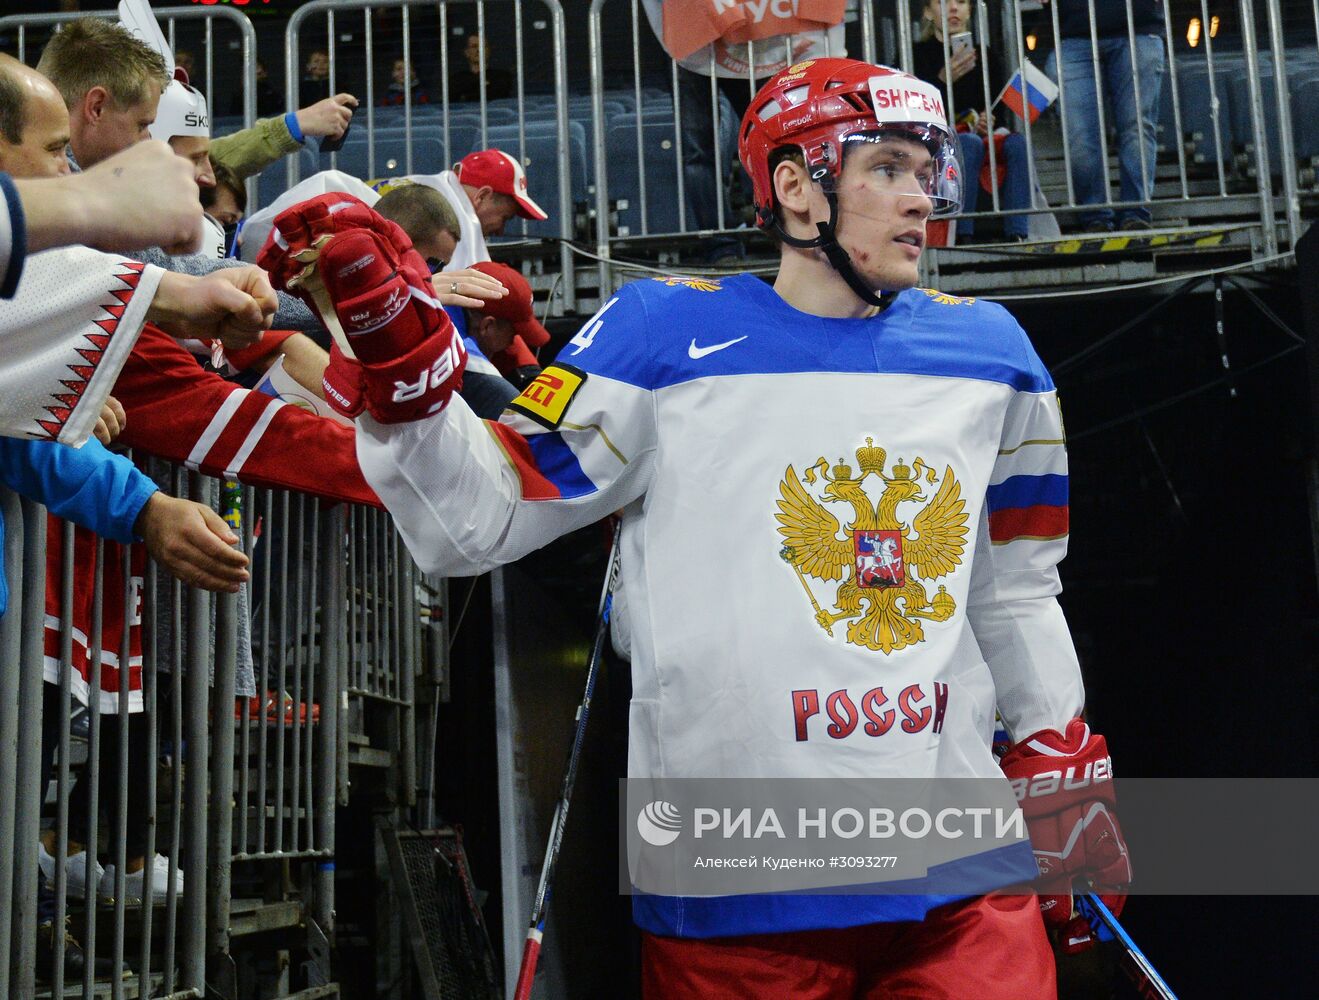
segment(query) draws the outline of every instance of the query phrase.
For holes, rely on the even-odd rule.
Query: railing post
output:
[[[1275,98],[1281,160],[1280,169],[1284,193],[1288,246],[1294,248],[1301,232],[1296,155],[1294,146],[1293,125],[1290,109],[1290,93],[1287,85],[1286,50],[1279,0],[1267,0],[1270,42],[1270,47],[1273,53]]]
[[[1254,0],[1239,0],[1243,53],[1245,57],[1247,83],[1249,95],[1261,218],[1265,256],[1275,256],[1278,251],[1277,231],[1274,210],[1267,137],[1263,117],[1264,111],[1254,19]],[[1208,34],[1207,25],[1204,30]]]
[[[227,954],[229,950],[230,901],[233,849],[234,728],[235,682],[238,634],[238,599],[235,593],[223,593],[216,596],[215,635],[215,662],[211,720],[211,746],[207,886],[210,902],[207,927],[207,957]]]
[[[306,5],[294,11],[287,24],[285,36],[285,87],[286,93],[285,104],[287,108],[294,109],[299,107],[299,83],[301,78],[298,55],[299,51],[299,35],[302,22],[312,13],[315,5]],[[300,157],[296,155],[285,157],[287,187],[291,188],[300,181]]]
[[[346,516],[344,504],[322,513],[323,529],[320,534],[323,552],[319,577],[322,645],[314,700],[320,704],[320,723],[316,728],[315,785],[318,802],[315,815],[314,849],[333,853],[335,846],[335,813],[338,761],[340,710],[345,691],[341,684],[343,651],[345,643],[345,606],[348,598],[344,570],[344,551],[346,532]],[[334,861],[332,857],[317,859],[312,918],[327,936],[332,935],[334,927]]]
[[[589,15],[589,54],[592,101],[596,201],[596,252],[600,260],[597,266],[600,304],[605,302],[613,290],[611,271],[608,262],[610,254],[609,209],[603,95],[603,50],[601,32],[601,10],[605,0],[592,0]]]
[[[186,762],[183,801],[183,865],[185,890],[182,897],[179,936],[181,987],[203,990],[205,986],[207,872],[209,732],[207,713],[211,638],[210,629],[210,594],[198,588],[187,590],[187,667],[183,678],[184,692],[183,726],[187,752],[177,756]],[[188,475],[190,496],[205,503],[204,482],[197,472]]]
[[[898,53],[901,69],[906,72],[911,72],[913,65],[912,15],[910,0],[896,0],[896,13],[898,48]]]
[[[40,833],[40,812],[46,786],[41,768],[43,669],[45,649],[46,539],[47,513],[44,507],[32,501],[23,501],[23,590],[31,599],[23,601],[20,687],[17,700],[21,729],[17,765],[15,844],[20,845],[15,855],[14,889],[16,900],[14,911],[15,925],[12,943],[14,981],[9,995],[26,998],[32,996],[34,990],[38,868],[34,848]]]
[[[9,951],[11,942],[15,856],[15,789],[19,734],[18,699],[7,694],[0,698],[0,947],[5,952],[0,964],[0,995],[11,996]],[[0,619],[0,691],[15,692],[20,687],[22,616],[24,590],[23,569],[23,548],[24,530],[21,503],[17,495],[0,488],[0,512],[4,525],[3,549],[4,569],[9,585],[9,608]]]
[[[561,283],[564,311],[576,311],[575,261],[569,243],[574,237],[574,206],[571,189],[571,160],[569,153],[568,85],[566,58],[565,16],[561,5],[557,2],[550,5],[553,34],[553,43],[559,166],[559,195],[561,211],[560,230],[560,261],[563,278]]]

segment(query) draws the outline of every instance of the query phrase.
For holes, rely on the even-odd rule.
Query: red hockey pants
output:
[[[706,939],[686,939],[642,934],[643,996],[646,1000],[886,1000],[1056,1000],[1054,959],[1034,895],[990,895],[937,907],[924,920],[876,924],[850,928]]]

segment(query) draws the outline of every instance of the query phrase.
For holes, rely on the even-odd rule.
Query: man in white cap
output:
[[[210,125],[206,97],[189,83],[186,71],[176,68],[172,79],[162,92],[155,119],[149,130],[152,138],[166,141],[178,156],[188,160],[193,166],[194,179],[200,189],[213,189],[216,184],[214,170],[210,157]],[[207,258],[222,259],[226,254],[224,228],[211,215],[205,214],[203,220],[199,252]],[[166,252],[186,253],[195,247],[165,248]]]
[[[186,71],[176,67],[173,78],[162,92],[155,119],[149,129],[150,137],[168,142],[175,153],[193,163],[195,180],[200,188],[211,188],[215,186],[214,170],[209,156],[211,140],[208,109],[205,95],[190,85]]]
[[[507,223],[517,216],[536,221],[545,221],[549,215],[529,196],[525,172],[517,158],[497,149],[488,149],[470,153],[451,170],[432,175],[419,175],[373,182],[372,186],[383,194],[405,182],[419,183],[435,188],[445,195],[458,217],[462,233],[457,249],[445,271],[467,269],[474,263],[491,260],[484,237],[502,234]]]

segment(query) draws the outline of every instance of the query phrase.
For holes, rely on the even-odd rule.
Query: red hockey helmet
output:
[[[774,193],[770,167],[771,153],[784,146],[799,147],[810,175],[831,195],[842,166],[844,144],[850,141],[881,141],[896,134],[925,144],[934,160],[931,170],[921,175],[921,184],[937,216],[955,213],[961,205],[961,182],[952,130],[948,126],[943,97],[938,88],[898,70],[850,59],[826,58],[800,62],[779,73],[759,90],[743,116],[739,136],[739,156],[752,181],[757,221],[762,228],[774,227]]]

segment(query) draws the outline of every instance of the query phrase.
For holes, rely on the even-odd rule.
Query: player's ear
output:
[[[772,179],[778,203],[790,211],[803,212],[808,210],[810,181],[804,167],[791,159],[784,159],[775,168]]]
[[[813,190],[813,186],[805,167],[793,159],[785,159],[776,166],[772,176],[777,204],[780,208],[785,229],[792,231],[793,223],[799,221],[809,229],[809,225]]]
[[[474,206],[485,203],[491,196],[494,192],[492,186],[486,185],[478,188],[475,198],[472,199]]]
[[[77,111],[85,122],[92,123],[97,122],[110,107],[111,98],[106,88],[96,84],[87,91],[79,105]]]

